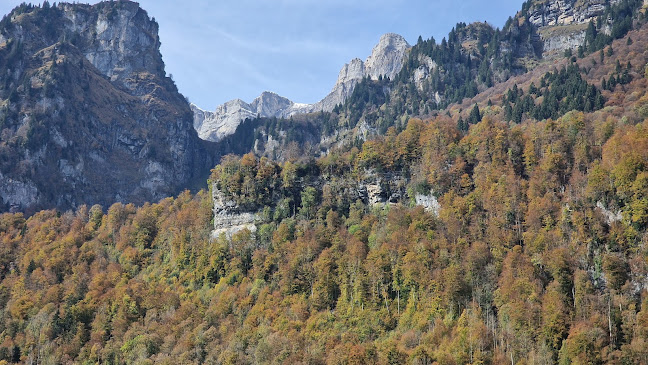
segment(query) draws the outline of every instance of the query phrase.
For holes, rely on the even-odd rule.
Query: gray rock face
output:
[[[586,28],[586,24],[595,19],[604,13],[608,1],[612,6],[620,1],[618,0],[591,0],[575,2],[566,0],[545,0],[540,2],[536,2],[529,11],[529,21],[539,28],[539,33],[544,46],[543,53],[545,57],[560,54],[565,50],[570,49],[574,49],[583,44]]]
[[[437,199],[433,194],[425,195],[418,193],[415,196],[415,201],[417,206],[422,206],[426,211],[438,216],[441,209],[441,206]]]
[[[235,202],[228,200],[218,189],[215,184],[212,184],[212,193],[214,220],[214,225],[211,236],[214,240],[223,234],[230,239],[233,234],[246,229],[252,232],[256,232],[256,227],[255,222],[257,219],[257,213],[241,211]]]
[[[336,83],[331,92],[322,100],[314,104],[302,104],[293,102],[272,92],[264,92],[249,104],[239,99],[232,100],[220,106],[213,112],[206,111],[192,104],[194,114],[194,126],[201,138],[210,141],[218,141],[229,135],[233,134],[240,123],[247,118],[259,117],[270,117],[285,118],[298,114],[333,110],[337,104],[342,104],[352,93],[356,85],[366,76],[377,80],[380,76],[391,78],[397,75],[402,68],[406,52],[411,47],[401,35],[389,33],[382,36],[366,61],[356,58],[349,63],[344,65],[340,72]]]
[[[402,68],[405,55],[410,46],[406,40],[399,34],[389,33],[382,36],[379,42],[374,48],[365,63],[366,72],[372,79],[377,80],[381,76],[393,79],[399,73]]]
[[[557,32],[554,26],[553,29],[545,29],[540,32],[543,43],[543,54],[549,57],[556,55],[561,56],[566,49],[576,49],[584,43],[586,32],[585,27],[574,27],[567,32],[562,32],[558,29]],[[563,26],[556,26],[561,29]]]
[[[608,0],[589,0],[582,2],[577,2],[562,0],[546,0],[541,2],[537,2],[530,11],[529,20],[535,25],[539,27],[560,25],[579,24],[586,23],[600,15],[605,11],[605,7]],[[614,4],[619,2],[619,0],[613,0],[609,3]]]
[[[432,60],[429,56],[421,55],[420,54],[419,59],[421,61],[421,65],[414,72],[413,81],[417,88],[422,91],[427,87],[429,87],[430,76],[439,68],[436,62]],[[434,91],[434,98],[436,103],[440,103],[442,99],[439,91]]]
[[[8,210],[12,212],[19,211],[24,207],[36,203],[38,199],[38,190],[32,181],[24,182],[5,177],[0,172],[0,197],[5,204],[8,205]]]
[[[77,34],[82,37],[84,55],[100,72],[111,80],[122,83],[134,72],[147,72],[163,78],[164,66],[159,50],[160,44],[158,33],[158,24],[150,20],[145,11],[141,9],[137,3],[123,0],[118,6],[107,9],[101,4],[92,8],[70,4],[62,4],[63,16],[67,21],[65,26],[70,33]]]
[[[402,202],[407,198],[407,190],[406,192],[407,180],[399,174],[386,173],[388,174],[379,173],[373,171],[367,171],[363,181],[356,182],[358,197],[371,206],[377,206],[389,204],[394,204]]]
[[[166,77],[159,48],[158,25],[135,2],[119,1],[92,5],[62,3],[50,8],[31,8],[27,11],[14,12],[0,30],[2,37],[0,52],[7,52],[6,45],[21,44],[11,58],[0,56],[0,79],[5,81],[0,86],[0,117],[4,122],[0,146],[9,158],[0,162],[0,211],[15,210],[30,212],[41,209],[73,209],[83,204],[101,204],[106,207],[117,201],[141,204],[176,194],[204,179],[215,162],[214,147],[199,139],[193,127],[191,109],[172,81]],[[28,91],[19,80],[30,80]],[[12,92],[14,96],[11,102],[5,101]]]

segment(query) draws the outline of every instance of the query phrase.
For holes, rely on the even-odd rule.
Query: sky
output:
[[[425,40],[432,36],[439,42],[459,22],[486,21],[499,28],[521,8],[523,0],[227,0],[140,0],[140,6],[160,24],[161,51],[166,67],[166,72],[172,76],[182,94],[199,107],[210,110],[227,101],[238,98],[250,102],[264,91],[273,91],[296,102],[313,103],[327,95],[334,85],[340,69],[353,58],[366,59],[382,34],[391,32],[401,34],[411,44],[415,44],[420,34]],[[25,0],[0,0],[0,15],[6,14]]]

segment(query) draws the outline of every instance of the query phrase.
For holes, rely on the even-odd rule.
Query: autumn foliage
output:
[[[546,113],[520,112],[513,122],[506,105],[513,111],[518,93],[470,108],[477,113],[450,108],[447,113],[425,120],[414,118],[376,138],[336,148],[321,158],[296,157],[282,163],[251,154],[226,156],[212,172],[209,191],[188,193],[139,207],[117,203],[109,207],[83,206],[72,212],[42,211],[27,218],[21,214],[0,214],[0,363],[317,364],[648,364],[648,95],[646,42],[633,30],[633,43],[624,48],[615,40],[613,62],[582,71],[598,54],[581,58],[579,65],[559,70],[594,99],[596,106],[570,108],[573,92],[553,93],[559,106]],[[211,237],[214,190],[243,210],[257,212],[257,230]],[[399,198],[374,205],[357,190],[361,183],[380,178],[404,181]],[[617,62],[629,72],[628,83],[597,89],[587,85],[613,74]],[[552,81],[531,93],[530,82],[518,90],[539,107],[541,95],[550,95]],[[416,205],[416,195],[437,199],[439,212]]]
[[[559,119],[510,126],[487,115],[464,135],[456,129],[456,123],[445,116],[430,121],[412,120],[402,132],[393,131],[356,149],[336,151],[317,161],[276,163],[250,155],[226,158],[211,176],[242,205],[268,208],[256,234],[245,230],[231,237],[210,238],[212,196],[206,191],[139,207],[116,204],[104,211],[98,206],[65,213],[43,211],[25,219],[20,213],[0,216],[0,300],[2,307],[0,358],[5,362],[196,363],[446,363],[559,362],[563,363],[644,362],[648,359],[646,228],[648,220],[648,124],[628,124],[605,116],[605,110],[593,114],[569,113]],[[408,177],[408,191],[435,194],[442,208],[437,216],[405,199],[397,204],[370,206],[361,200],[346,200],[342,180],[357,179],[369,173],[400,174]],[[289,197],[288,208],[280,206]]]

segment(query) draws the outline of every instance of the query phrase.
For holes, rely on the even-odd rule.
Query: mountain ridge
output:
[[[366,77],[376,80],[380,77],[386,77],[390,79],[396,76],[401,70],[406,51],[411,47],[403,37],[394,33],[386,33],[380,37],[379,41],[373,48],[371,53],[365,61],[355,58],[343,66],[338,75],[337,81],[331,91],[321,100],[313,104],[296,103],[273,92],[266,91],[256,98],[249,104],[239,99],[235,99],[222,104],[214,112],[206,111],[192,103],[192,109],[194,113],[194,124],[201,138],[216,142],[234,133],[241,121],[258,116],[266,118],[288,118],[297,114],[304,114],[323,111],[330,112],[339,104],[344,103],[352,93],[357,83]],[[265,108],[257,108],[258,103],[265,105]]]
[[[504,62],[521,64],[521,72],[526,72],[526,65],[532,65],[543,60],[549,60],[562,57],[565,51],[576,52],[591,36],[588,22],[596,22],[596,32],[615,38],[620,34],[626,33],[628,29],[613,29],[611,18],[601,18],[616,6],[625,3],[621,0],[614,0],[610,2],[603,0],[595,0],[584,2],[575,2],[560,0],[531,0],[524,3],[520,12],[508,20],[505,29],[517,29],[511,32],[512,37],[522,37],[523,33],[528,33],[529,40],[516,41],[517,52],[510,61],[494,59],[494,63]],[[298,114],[317,112],[330,112],[348,100],[358,83],[366,76],[375,81],[381,74],[390,79],[398,76],[411,46],[399,35],[391,33],[384,34],[366,61],[356,58],[343,66],[333,89],[323,100],[311,105],[296,104],[292,107],[270,110],[266,113],[257,113],[248,107],[234,113],[223,114],[220,107],[214,112],[201,111],[195,114],[196,124],[201,126],[200,136],[210,136],[210,130],[223,128],[228,132],[219,134],[216,140],[220,140],[227,135],[233,133],[240,122],[247,118],[261,117],[266,118],[286,118]],[[429,88],[424,81],[433,78],[436,71],[445,71],[428,56],[421,55],[417,61],[420,65],[415,71],[414,82],[419,89]],[[442,90],[433,90],[433,98],[437,105],[447,103]],[[497,31],[489,25],[482,23],[471,23],[467,28],[475,27],[479,28],[490,27],[492,32]],[[509,76],[499,75],[493,69],[492,76],[504,81]],[[473,34],[471,39],[467,39],[467,45],[477,41],[477,34]],[[377,65],[373,64],[379,59],[384,59]],[[616,22],[614,27],[619,26],[623,22]],[[384,69],[380,69],[384,65],[389,65]]]

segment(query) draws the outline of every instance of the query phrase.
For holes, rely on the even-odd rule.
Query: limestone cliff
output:
[[[337,196],[346,201],[354,202],[359,200],[372,207],[382,207],[397,204],[413,204],[421,207],[437,216],[441,207],[435,196],[431,193],[424,195],[419,192],[411,195],[407,188],[409,180],[400,173],[381,173],[371,169],[363,171],[357,176],[352,179],[346,178],[331,178],[321,175],[309,175],[302,177],[298,183],[298,189],[292,190],[275,191],[273,200],[265,205],[263,204],[241,206],[236,203],[235,199],[219,189],[217,182],[212,182],[211,187],[214,219],[211,238],[216,239],[224,235],[228,237],[246,229],[254,234],[267,217],[262,210],[269,208],[276,209],[279,204],[289,204],[294,201],[293,209],[299,206],[301,197],[297,192],[301,192],[308,186],[321,190],[324,185]],[[290,210],[288,205],[281,208]]]
[[[579,24],[586,23],[604,13],[607,4],[614,5],[621,0],[593,0],[581,1],[559,0],[542,0],[533,2],[529,11],[529,21],[538,27],[562,25]]]
[[[255,212],[245,211],[240,208],[236,203],[229,199],[217,188],[216,184],[212,184],[212,190],[213,212],[214,216],[213,223],[212,238],[217,238],[224,233],[226,237],[230,237],[234,234],[242,230],[247,229],[252,232],[257,232],[256,223],[258,214]]]
[[[51,208],[68,209],[84,204],[100,204],[107,206],[117,201],[141,203],[172,195],[204,178],[215,161],[208,150],[212,148],[199,139],[193,127],[191,109],[170,78],[166,77],[159,47],[158,26],[136,2],[120,1],[91,5],[59,3],[56,7],[21,5],[0,22],[0,155],[0,211]]]
[[[115,4],[107,3],[100,3],[93,7],[76,4],[63,4],[58,7],[62,10],[64,30],[79,48],[87,60],[101,73],[117,84],[130,88],[134,88],[133,83],[128,81],[129,77],[135,73],[144,72],[161,78],[165,77],[163,60],[159,51],[160,43],[158,35],[158,24],[150,19],[145,11],[134,2],[126,1]]]
[[[562,54],[562,51],[569,49],[575,49],[582,45],[584,41],[587,24],[605,13],[607,7],[617,3],[621,0],[591,0],[583,1],[555,0],[543,0],[531,2],[528,12],[528,20],[537,27],[544,45],[544,57]],[[610,29],[607,26],[604,30],[609,33]]]

